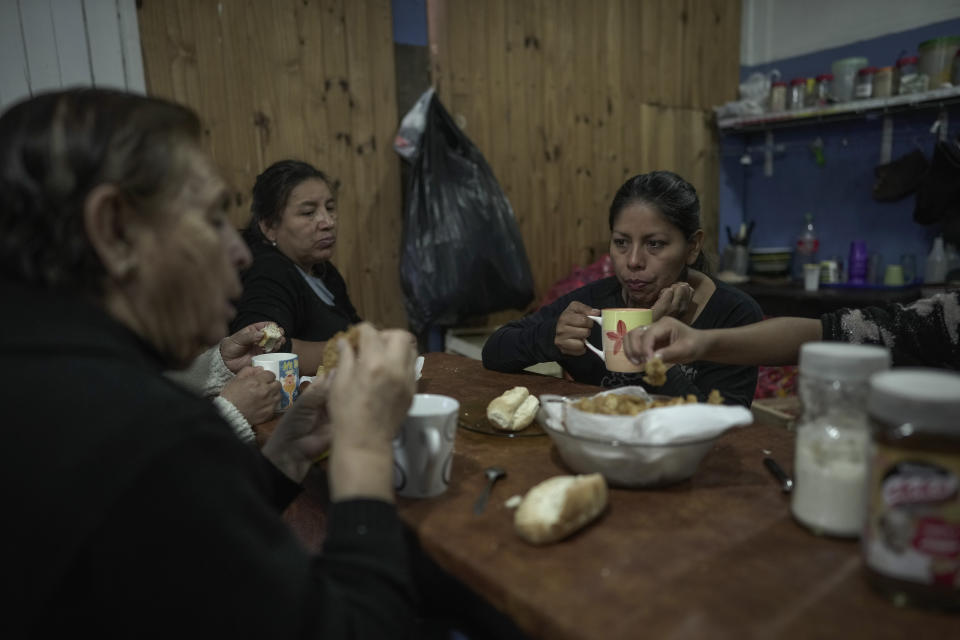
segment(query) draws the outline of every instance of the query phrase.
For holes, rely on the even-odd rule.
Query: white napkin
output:
[[[575,435],[593,438],[614,440],[627,444],[658,444],[687,442],[715,438],[730,428],[750,424],[754,421],[752,413],[744,407],[695,403],[646,410],[634,416],[617,416],[585,412],[572,407],[573,400],[562,399],[558,396],[543,395],[541,399],[542,417],[552,428],[565,431]],[[649,395],[640,387],[625,387],[597,394],[620,393],[641,396]]]

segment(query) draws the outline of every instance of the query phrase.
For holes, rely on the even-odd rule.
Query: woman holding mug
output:
[[[673,172],[659,171],[632,177],[617,191],[609,211],[610,249],[615,275],[589,284],[562,297],[528,317],[504,325],[489,338],[483,348],[484,367],[511,373],[540,362],[557,361],[575,381],[608,387],[642,385],[655,393],[676,396],[693,394],[703,401],[714,388],[721,392],[726,403],[750,406],[757,382],[757,367],[731,366],[699,361],[669,367],[665,384],[655,388],[644,381],[641,374],[609,372],[601,359],[586,350],[585,341],[601,348],[601,331],[588,316],[599,315],[603,308],[652,308],[654,321],[667,313],[696,328],[734,327],[759,321],[763,316],[757,303],[744,292],[712,278],[704,271],[703,238],[698,197],[694,187]]]
[[[243,294],[231,329],[235,331],[254,322],[274,321],[283,329],[288,341],[278,349],[299,355],[301,372],[312,373],[322,364],[325,342],[360,319],[348,295],[345,281],[330,260],[336,246],[338,213],[333,180],[306,162],[283,160],[273,164],[258,176],[254,185],[251,209],[252,216],[244,235],[253,254],[253,265],[243,273]]]
[[[337,375],[311,386],[280,421],[261,452],[241,443],[211,404],[163,376],[162,371],[185,366],[226,335],[241,288],[239,270],[251,261],[248,249],[228,219],[230,200],[227,184],[204,149],[201,123],[193,112],[172,102],[114,91],[88,89],[42,94],[13,106],[0,117],[0,294],[8,303],[0,336],[0,402],[6,408],[0,457],[0,501],[4,506],[3,576],[6,611],[0,626],[3,637],[143,637],[376,638],[413,636],[416,597],[403,530],[394,506],[392,440],[410,405],[414,389],[412,335],[402,331],[382,332],[361,324],[358,356],[341,340]],[[329,526],[322,559],[309,556],[280,515],[318,455],[331,446]],[[24,402],[25,384],[43,379],[49,398],[43,403]]]

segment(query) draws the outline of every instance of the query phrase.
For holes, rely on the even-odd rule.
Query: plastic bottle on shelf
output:
[[[933,247],[927,257],[924,275],[924,282],[928,284],[940,283],[944,282],[946,275],[947,260],[942,236],[937,236],[934,241]]]
[[[948,242],[945,245],[945,279],[955,270],[960,269],[960,253],[958,253],[957,247]]]
[[[794,267],[794,278],[802,280],[804,276],[804,269],[806,264],[818,263],[819,240],[816,233],[813,221],[813,215],[807,212],[804,216],[805,220],[804,229],[798,237],[796,241]]]

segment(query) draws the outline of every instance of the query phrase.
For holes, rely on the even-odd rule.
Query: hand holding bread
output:
[[[519,431],[529,426],[534,419],[539,408],[539,401],[537,397],[530,394],[528,388],[521,386],[516,386],[502,394],[490,402],[487,408],[487,418],[493,424],[495,428],[506,431]]]
[[[283,345],[285,338],[282,328],[272,322],[266,321],[261,321],[249,325],[222,340],[220,344],[220,354],[226,367],[233,373],[238,373],[242,368],[252,365],[252,356],[273,351]]]
[[[595,473],[588,475],[574,475],[555,476],[537,484],[526,493],[515,514],[514,524],[517,534],[527,542],[537,545],[555,542],[567,537],[596,519],[606,508],[608,496],[607,486],[602,474]]]

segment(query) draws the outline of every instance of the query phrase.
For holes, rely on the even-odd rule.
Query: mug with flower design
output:
[[[624,308],[610,308],[601,310],[601,316],[587,316],[602,327],[602,351],[587,341],[585,346],[604,360],[607,370],[617,372],[637,372],[642,369],[642,365],[636,365],[627,359],[624,349],[624,341],[628,332],[638,327],[652,324],[652,309]]]

